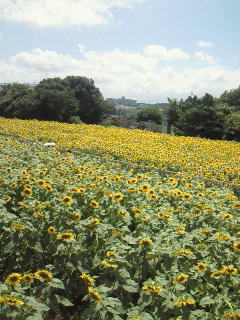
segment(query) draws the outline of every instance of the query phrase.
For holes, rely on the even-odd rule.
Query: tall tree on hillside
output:
[[[226,119],[225,126],[225,137],[226,139],[240,141],[240,112],[236,112],[229,114]]]
[[[212,107],[202,105],[197,107],[192,108],[182,114],[177,124],[178,128],[182,131],[184,135],[191,136],[196,136],[214,139],[221,139],[224,133],[223,122],[222,124],[219,118],[218,118],[216,110]]]
[[[220,95],[219,102],[228,104],[228,105],[236,107],[236,111],[240,111],[240,86],[237,88],[229,91],[225,91],[221,96]]]
[[[30,119],[35,117],[37,105],[36,104],[36,99],[34,89],[29,87],[28,85],[17,83],[10,84],[4,85],[0,87],[0,115],[4,117],[11,118]]]
[[[74,97],[78,100],[79,105],[78,114],[81,120],[86,123],[90,124],[94,124],[98,123],[102,120],[102,116],[105,110],[107,110],[105,102],[103,97],[99,89],[95,85],[93,80],[85,77],[75,76],[69,76],[64,79],[65,83],[66,82],[73,93]]]
[[[38,119],[43,120],[53,120],[63,122],[71,122],[72,117],[77,115],[79,108],[79,104],[78,100],[74,96],[72,90],[68,87],[68,83],[60,78],[49,78],[40,82],[35,88],[37,102],[38,108],[36,114]]]

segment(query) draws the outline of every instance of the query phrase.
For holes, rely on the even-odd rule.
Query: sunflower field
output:
[[[239,274],[240,252],[240,203],[238,195],[232,187],[239,184],[240,143],[173,136],[135,130],[111,128],[89,125],[75,125],[36,121],[10,120],[0,118],[0,244],[0,320],[181,320],[210,320],[240,319],[240,279]],[[55,147],[45,147],[44,142],[56,142]]]

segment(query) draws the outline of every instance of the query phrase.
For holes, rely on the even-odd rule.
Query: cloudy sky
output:
[[[184,98],[193,93],[200,96],[207,92],[217,96],[226,90],[238,87],[240,83],[240,0],[49,0],[0,0],[0,83],[11,82],[37,82],[44,78],[51,77],[73,75],[85,76],[93,79],[105,97],[117,97],[124,96],[144,102],[165,102],[168,98]]]

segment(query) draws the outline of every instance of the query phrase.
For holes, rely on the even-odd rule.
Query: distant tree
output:
[[[37,102],[38,108],[36,114],[38,119],[51,121],[52,120],[63,122],[70,122],[70,119],[74,116],[76,116],[79,110],[79,101],[75,98],[73,93],[67,85],[67,82],[58,78],[49,78],[40,82],[35,88]]]
[[[179,105],[176,99],[172,99],[168,98],[169,105],[167,109],[166,109],[168,117],[169,125],[171,126],[176,124],[176,123],[179,119],[181,112]]]
[[[225,137],[226,139],[240,141],[240,112],[235,112],[228,115],[225,122]]]
[[[219,101],[219,102],[229,104],[227,105],[236,107],[236,111],[240,111],[240,85],[237,89],[229,90],[231,91],[226,91],[220,96]]]
[[[213,107],[214,103],[214,99],[213,96],[208,93],[206,93],[202,98],[202,104],[205,106],[209,107]]]
[[[102,118],[106,118],[110,115],[116,114],[116,110],[115,106],[112,102],[105,100],[104,101],[102,108]]]
[[[80,123],[82,122],[96,124],[106,117],[110,114],[114,113],[114,105],[104,99],[99,89],[94,85],[94,81],[85,77],[75,76],[69,76],[64,79],[57,78],[50,78],[42,80],[34,89],[24,84],[16,84],[4,85],[0,87],[0,115],[6,117],[15,117],[23,119],[28,119],[35,118],[41,120],[51,120],[74,123]]]
[[[67,84],[71,90],[74,96],[78,100],[79,106],[77,113],[82,121],[89,124],[97,124],[102,120],[104,112],[108,109],[108,102],[103,100],[104,99],[99,89],[94,85],[94,81],[85,77],[75,76],[67,76],[64,80]]]
[[[154,121],[158,124],[161,124],[162,119],[162,115],[159,108],[153,107],[148,107],[141,109],[137,114],[137,120],[140,121]]]
[[[222,124],[220,120],[217,116],[217,113],[213,107],[203,106],[199,106],[190,109],[181,115],[180,119],[177,124],[177,127],[182,131],[184,135],[191,136],[196,136],[214,139],[221,139],[224,133],[223,122]]]
[[[12,118],[14,117],[22,119],[29,119],[33,118],[36,113],[36,99],[34,90],[27,85],[16,83],[4,85],[0,87],[0,115],[8,118]]]

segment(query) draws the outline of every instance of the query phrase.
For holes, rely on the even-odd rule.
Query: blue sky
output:
[[[0,82],[37,82],[47,77],[74,75],[86,76],[93,79],[105,97],[117,97],[124,96],[146,102],[166,102],[168,97],[178,99],[187,97],[191,92],[200,96],[207,92],[217,96],[227,90],[240,86],[240,27],[239,22],[240,0],[87,0],[0,0]]]

